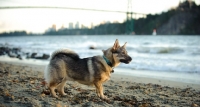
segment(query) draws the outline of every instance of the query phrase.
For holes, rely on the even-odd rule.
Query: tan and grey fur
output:
[[[109,66],[106,61],[102,56],[96,56],[80,59],[82,58],[79,58],[78,54],[68,49],[63,49],[55,51],[52,55],[49,63],[46,68],[45,73],[45,80],[47,83],[51,93],[53,97],[58,97],[55,92],[56,88],[58,92],[60,95],[66,95],[64,91],[64,87],[67,81],[76,81],[83,84],[88,85],[93,85],[96,87],[96,91],[98,96],[103,99],[108,99],[104,96],[103,92],[103,88],[102,84],[110,78],[111,72],[112,71],[114,67],[118,66],[121,62],[128,64],[132,59],[127,53],[126,48],[126,42],[121,48],[118,41],[117,39],[112,47],[107,49],[108,50],[103,50],[103,55],[111,62],[112,66]]]

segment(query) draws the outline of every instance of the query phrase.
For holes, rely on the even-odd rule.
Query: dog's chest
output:
[[[101,81],[104,82],[110,79],[110,74],[106,73],[102,73],[101,76]]]

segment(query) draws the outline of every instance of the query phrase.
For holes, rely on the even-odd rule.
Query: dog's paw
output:
[[[67,96],[67,94],[66,93],[62,93],[61,96]]]
[[[58,97],[55,91],[49,91],[51,92],[51,96],[55,98],[59,98]]]
[[[110,99],[108,98],[104,95],[104,96],[99,97],[103,100],[109,101],[108,100]]]

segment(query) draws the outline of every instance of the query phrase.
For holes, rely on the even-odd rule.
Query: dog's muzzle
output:
[[[124,59],[120,59],[120,62],[127,64],[129,64],[131,62],[132,58],[129,56]]]

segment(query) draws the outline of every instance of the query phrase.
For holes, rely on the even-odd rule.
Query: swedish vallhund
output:
[[[56,94],[55,89],[57,89],[57,92],[61,95],[67,95],[64,91],[64,87],[67,81],[76,81],[82,84],[89,85],[94,85],[96,88],[96,92],[98,96],[102,99],[106,100],[107,98],[103,93],[103,86],[102,84],[106,81],[110,79],[111,74],[113,71],[114,67],[116,67],[121,63],[123,63],[128,64],[132,59],[127,53],[126,49],[126,45],[127,41],[123,46],[120,46],[118,41],[117,38],[114,44],[114,45],[106,50],[102,50],[103,52],[103,56],[101,55],[85,58],[81,59],[78,54],[71,50],[67,49],[63,49],[55,51],[51,56],[50,61],[46,68],[44,73],[45,79],[50,90],[52,96],[54,97],[58,97]]]

